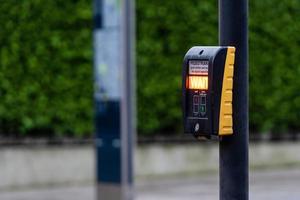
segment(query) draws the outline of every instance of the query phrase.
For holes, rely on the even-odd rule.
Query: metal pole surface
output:
[[[123,0],[121,17],[123,20],[121,24],[121,29],[123,30],[123,34],[122,43],[124,47],[123,50],[123,60],[124,66],[122,69],[123,79],[122,88],[122,99],[121,110],[123,111],[121,117],[121,127],[123,131],[121,135],[122,146],[124,147],[122,153],[122,162],[124,166],[122,169],[123,170],[122,174],[123,196],[123,200],[130,200],[134,199],[134,164],[133,166],[134,160],[133,158],[136,140],[136,112],[135,105],[136,107],[135,82],[136,77],[135,68],[135,0]]]
[[[232,136],[224,137],[221,140],[219,144],[220,158],[220,200],[248,200],[249,181],[248,180],[248,140],[249,136],[248,113],[248,0],[219,0],[219,42],[221,46],[235,46],[236,48],[234,73],[233,94],[233,130],[234,132]]]
[[[134,50],[134,0],[94,0],[94,73],[95,89],[94,96],[95,102],[96,162],[97,200],[132,200],[134,195],[133,188],[133,155],[135,140],[135,73]]]

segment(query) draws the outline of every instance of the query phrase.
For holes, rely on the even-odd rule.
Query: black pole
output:
[[[248,0],[219,0],[219,42],[221,46],[236,46],[233,92],[233,128],[234,132],[233,136],[225,137],[220,141],[220,200],[248,200],[248,137],[249,133],[248,118]]]

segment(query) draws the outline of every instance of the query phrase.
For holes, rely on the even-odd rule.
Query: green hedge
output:
[[[184,1],[180,0],[172,1],[164,1],[156,0],[152,1],[146,0],[139,0],[137,3],[137,28],[138,32],[137,37],[138,87],[138,127],[141,132],[146,134],[157,133],[170,133],[179,132],[182,126],[181,101],[181,71],[183,56],[190,47],[194,45],[206,45],[217,44],[218,39],[217,2],[209,0],[205,1]]]
[[[250,2],[250,123],[252,130],[259,131],[263,130],[275,132],[294,131],[300,131],[300,125],[299,121],[300,117],[300,53],[299,49],[300,39],[300,27],[298,23],[300,16],[300,1],[296,0],[256,0]]]
[[[5,134],[25,134],[54,133],[58,135],[67,134],[83,135],[91,133],[92,127],[92,42],[91,36],[92,22],[91,3],[87,0],[49,0],[29,0],[23,1],[17,0],[1,1],[0,12],[0,42],[1,46],[0,61],[1,68],[0,73],[0,120],[1,132]]]
[[[4,134],[46,134],[88,136],[93,132],[92,35],[92,0],[29,0],[23,1],[15,0],[1,2],[0,15],[0,132]],[[193,45],[218,45],[218,17],[217,0],[204,0],[200,1],[186,0],[163,1],[159,0],[137,0],[137,22],[138,124],[139,134],[168,133],[180,133],[182,128],[181,115],[181,64],[184,53]],[[271,131],[276,132],[300,130],[298,120],[300,116],[300,66],[299,36],[300,2],[296,0],[250,0],[250,59],[250,126],[253,131]]]
[[[187,1],[158,1],[138,0],[138,66],[139,128],[143,133],[164,132],[179,132],[181,125],[180,97],[181,93],[181,64],[183,56],[187,49],[194,45],[217,45],[217,0]],[[298,120],[300,116],[300,63],[299,59],[300,29],[298,22],[300,18],[300,0],[250,0],[250,16],[249,20],[250,28],[249,34],[250,38],[249,56],[250,68],[250,127],[253,132],[269,131],[273,132],[300,131],[300,124]]]

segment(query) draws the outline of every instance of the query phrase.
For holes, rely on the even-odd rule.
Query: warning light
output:
[[[208,90],[208,76],[189,76],[188,79],[188,89],[193,89],[204,90]]]

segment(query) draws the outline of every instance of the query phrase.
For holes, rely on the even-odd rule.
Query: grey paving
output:
[[[95,194],[93,186],[75,186],[71,187],[56,187],[40,189],[32,190],[12,191],[4,192],[0,192],[0,200],[91,200],[95,199]]]
[[[218,178],[217,174],[206,174],[201,176],[189,177],[176,177],[165,179],[146,180],[138,181],[136,197],[137,200],[213,200],[218,200]],[[250,174],[250,199],[253,200],[300,200],[300,168],[298,169],[284,169],[256,171]],[[95,199],[95,193],[93,185],[87,186],[56,187],[32,190],[12,191],[0,192],[0,200],[91,200]]]

